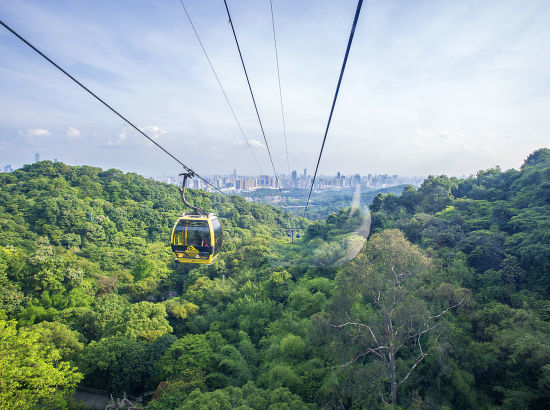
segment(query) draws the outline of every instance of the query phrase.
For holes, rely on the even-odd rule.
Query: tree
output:
[[[131,274],[136,282],[145,278],[149,277],[154,271],[155,267],[153,262],[145,257],[141,257],[143,258],[138,259],[131,272]]]
[[[161,336],[172,332],[173,330],[167,319],[166,307],[162,304],[156,304],[149,302],[141,302],[127,306],[120,315],[107,324],[105,331],[105,335],[110,336],[123,336],[131,338],[137,338],[149,341],[153,341]]]
[[[52,349],[56,349],[60,354],[63,360],[68,360],[73,358],[76,354],[84,349],[83,337],[79,332],[72,330],[65,324],[56,322],[47,322],[45,321],[33,326],[33,328],[39,335],[39,341]]]
[[[180,319],[184,319],[197,313],[200,307],[195,304],[185,300],[180,297],[175,298],[169,299],[164,302],[168,313],[176,318]]]
[[[10,249],[0,246],[0,289],[3,289],[0,293],[0,308],[11,314],[18,310],[25,299],[25,296],[18,283],[13,281],[7,274],[8,270],[12,270],[13,261],[17,258],[20,257],[16,251],[12,249]]]
[[[116,320],[129,305],[128,301],[123,297],[115,293],[111,293],[95,299],[93,307],[94,312],[93,316],[96,334],[96,338],[101,338],[101,337],[110,323]]]
[[[249,366],[247,362],[239,350],[235,346],[227,344],[221,347],[220,351],[214,355],[215,358],[218,363],[217,365],[218,369],[224,376],[225,381],[229,384],[238,386],[242,385],[252,378],[252,375]]]
[[[456,179],[450,179],[446,176],[442,175],[437,177],[433,176],[429,176],[423,183],[417,192],[420,203],[420,207],[423,211],[436,213],[440,211],[452,203],[453,196],[451,192],[452,188],[456,186]]]
[[[188,334],[175,342],[169,347],[162,357],[159,363],[162,377],[166,380],[179,380],[188,381],[194,379],[201,379],[204,372],[212,366],[214,357],[211,347],[206,339],[205,335],[196,335]]]
[[[78,366],[86,375],[85,383],[92,387],[117,392],[126,392],[138,394],[143,392],[151,377],[153,364],[150,360],[148,352],[149,345],[146,341],[123,337],[107,337],[97,341],[92,341],[84,350],[79,357]]]
[[[332,327],[344,330],[352,341],[352,348],[354,356],[343,366],[347,366],[370,355],[382,362],[390,382],[391,400],[392,404],[397,404],[397,388],[408,379],[411,374],[427,355],[422,338],[435,327],[440,318],[451,309],[462,303],[463,299],[449,286],[441,286],[438,292],[432,291],[429,297],[435,299],[438,293],[445,299],[445,307],[435,313],[426,296],[427,290],[422,287],[422,276],[432,270],[432,262],[421,249],[408,242],[399,230],[387,230],[373,236],[368,242],[366,252],[356,259],[338,278],[341,294],[340,301],[347,301],[343,322]]]
[[[306,403],[298,396],[291,393],[287,388],[278,388],[271,390],[258,389],[251,381],[241,388],[237,387],[229,387],[208,392],[201,392],[198,388],[187,395],[182,394],[168,385],[166,391],[160,399],[152,401],[148,407],[155,409],[168,409],[177,408],[178,410],[229,409],[237,408],[242,409],[282,409],[305,410],[316,408],[313,404]]]
[[[536,151],[535,151],[528,156],[524,163],[521,167],[522,170],[530,166],[535,166],[541,163],[548,162],[550,161],[550,149],[546,148],[542,148]]]
[[[23,327],[16,330],[16,322],[0,320],[0,408],[20,409],[35,408],[38,403],[42,401],[48,402],[51,397],[58,392],[67,393],[74,390],[82,378],[82,374],[77,372],[69,363],[62,361],[60,352],[49,344],[45,344],[40,340],[41,334],[34,330]]]

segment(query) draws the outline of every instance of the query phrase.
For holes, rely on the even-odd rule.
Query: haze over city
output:
[[[550,77],[548,52],[550,5],[545,1],[495,1],[477,2],[379,1],[367,1],[361,15],[320,169],[320,175],[381,173],[405,175],[467,175],[498,164],[505,168],[518,167],[529,153],[547,144],[546,132]],[[239,118],[260,165],[258,169],[211,72],[178,0],[162,2],[61,2],[21,1],[0,3],[1,18],[91,88],[179,158],[202,174],[230,174],[236,166],[243,175],[272,174],[265,144],[261,136],[225,11],[221,1],[190,2],[187,7]],[[290,170],[287,166],[280,111],[269,3],[249,0],[229,3],[277,170],[281,173],[314,168],[335,89],[356,1],[275,1],[274,5],[287,129]],[[41,152],[41,159],[57,159],[69,164],[87,164],[151,175],[176,174],[180,167],[77,87],[6,30],[0,32],[0,166],[33,163],[35,152]]]

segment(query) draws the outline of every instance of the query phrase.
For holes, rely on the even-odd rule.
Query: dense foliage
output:
[[[460,369],[460,389],[468,389],[473,407],[486,407],[492,404],[521,408],[545,408],[550,400],[550,158],[550,149],[541,149],[530,155],[519,170],[503,171],[498,167],[484,171],[464,180],[444,176],[429,177],[417,191],[408,186],[400,197],[392,195],[378,195],[371,206],[374,233],[390,228],[399,228],[410,241],[419,245],[440,261],[442,267],[447,273],[446,280],[471,290],[475,304],[470,314],[457,316],[454,333],[456,339],[446,352]],[[418,385],[422,395],[435,388],[432,382]]]
[[[530,156],[520,171],[492,169],[465,180],[430,176],[418,190],[407,186],[401,195],[378,194],[371,205],[372,225],[368,242],[370,218],[355,209],[344,209],[315,224],[295,217],[292,222],[303,228],[303,237],[293,244],[287,242],[285,228],[290,222],[282,211],[238,198],[191,191],[190,201],[218,214],[224,227],[224,248],[211,266],[185,266],[174,262],[167,243],[171,228],[181,209],[177,188],[113,170],[40,162],[9,174],[0,174],[0,348],[9,353],[39,343],[32,359],[41,365],[28,371],[24,360],[7,362],[0,372],[3,402],[21,408],[37,405],[59,406],[60,397],[77,386],[137,395],[156,390],[155,399],[146,405],[152,409],[193,408],[384,408],[386,404],[414,408],[489,408],[495,406],[543,409],[550,398],[550,150],[540,150]],[[11,378],[24,387],[4,388]],[[33,383],[43,371],[44,385]]]

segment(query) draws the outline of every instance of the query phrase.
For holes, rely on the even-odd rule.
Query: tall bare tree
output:
[[[448,312],[459,305],[464,301],[465,295],[462,291],[444,283],[434,290],[429,290],[425,281],[433,270],[433,263],[420,248],[408,242],[399,230],[386,230],[379,234],[373,235],[367,244],[366,251],[357,258],[340,277],[339,286],[347,301],[340,315],[340,323],[331,325],[347,333],[356,353],[342,366],[347,366],[371,355],[382,362],[386,370],[390,385],[392,403],[397,404],[397,388],[406,381],[428,354],[423,346],[423,337],[438,325],[439,320]],[[405,359],[409,366],[396,366],[397,359]],[[388,402],[382,393],[383,402]]]

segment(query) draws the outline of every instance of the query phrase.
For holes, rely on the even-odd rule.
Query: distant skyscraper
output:
[[[4,172],[9,173],[13,171],[13,169],[11,165],[12,164],[9,164],[4,167]]]
[[[235,169],[233,169],[233,178],[236,179],[237,175],[237,170]]]
[[[337,173],[337,178],[340,179],[341,178],[341,174],[339,170]]]
[[[307,178],[307,168],[305,168],[303,173],[303,177],[306,178]]]
[[[40,155],[39,153],[35,153],[35,163],[40,161]]]
[[[292,181],[295,182],[296,182],[297,178],[297,172],[298,171],[294,170],[292,172]]]

